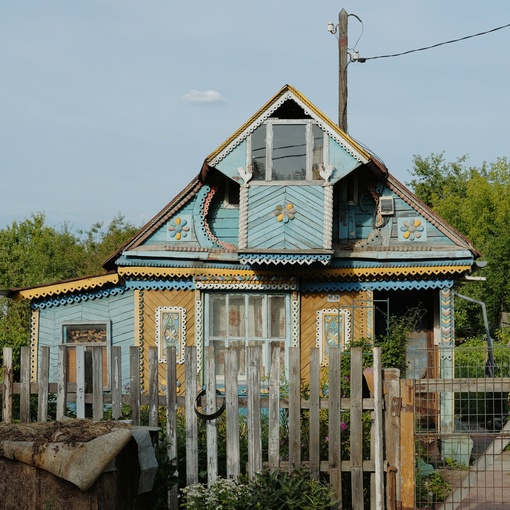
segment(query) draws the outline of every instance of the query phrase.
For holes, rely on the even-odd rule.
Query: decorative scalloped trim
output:
[[[323,249],[331,249],[332,245],[333,219],[333,186],[324,186],[324,224]]]
[[[325,265],[329,264],[331,260],[331,255],[301,255],[295,254],[291,255],[281,254],[259,254],[255,255],[244,255],[240,256],[240,263],[249,265],[256,264],[280,264],[284,265],[289,264],[309,265],[316,262],[319,262]]]
[[[454,280],[423,280],[419,281],[398,281],[390,282],[386,281],[372,282],[327,282],[301,283],[300,288],[302,292],[338,292],[386,290],[418,290],[441,289],[452,288],[454,284]]]
[[[194,290],[194,284],[192,280],[181,281],[171,280],[139,280],[135,281],[130,281],[126,282],[126,289],[161,290]]]
[[[324,124],[323,120],[318,116],[305,104],[289,91],[284,94],[276,101],[260,116],[245,129],[245,130],[211,161],[210,165],[214,167],[236,148],[258,127],[264,122],[287,100],[293,100],[304,110],[305,114],[313,118],[317,123],[318,127],[332,138],[349,154],[357,161],[361,163],[367,163],[367,160],[356,151],[337,133],[328,126]]]
[[[64,296],[42,301],[31,303],[32,310],[50,308],[65,305],[75,304],[87,301],[123,294],[128,289],[125,287],[114,287],[109,289],[104,289],[94,292],[83,293]]]
[[[139,322],[139,333],[138,337],[139,343],[139,368],[140,388],[143,389],[144,385],[144,352],[145,348],[144,327],[144,291],[140,289],[139,296],[138,306]]]
[[[350,342],[351,336],[351,314],[349,310],[345,309],[324,309],[316,311],[316,345],[320,350],[320,358],[322,366],[327,366],[329,361],[324,359],[324,334],[323,321],[325,315],[329,315],[338,316],[342,315],[344,319],[342,322],[343,329],[342,340],[343,351]]]
[[[300,300],[297,292],[292,294],[291,301],[291,345],[294,347],[298,347],[300,342]]]
[[[204,202],[203,215],[203,227],[207,236],[213,243],[224,248],[230,252],[236,251],[236,246],[232,244],[219,240],[212,232],[208,223],[207,218],[208,213],[211,202],[214,196],[218,190],[218,186],[211,186],[209,193],[208,193]]]
[[[198,289],[226,289],[237,290],[241,289],[260,290],[297,290],[297,283],[296,278],[264,276],[243,276],[233,275],[224,277],[212,276],[197,276],[195,279],[195,287]]]
[[[180,355],[176,361],[179,364],[183,364],[185,359],[184,355],[186,342],[186,310],[184,307],[172,306],[158,306],[155,311],[156,318],[155,322],[156,338],[156,345],[158,349],[158,353],[159,363],[167,363],[167,358],[161,354],[165,351],[166,346],[161,344],[162,325],[161,322],[161,314],[165,312],[178,312],[180,316],[180,327],[179,336],[180,334],[179,346]]]

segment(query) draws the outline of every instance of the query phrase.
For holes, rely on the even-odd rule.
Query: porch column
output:
[[[454,354],[455,340],[454,317],[454,306],[453,291],[450,289],[442,289],[440,292],[440,330],[439,357],[440,379],[454,379]],[[454,393],[446,392],[440,393],[440,415],[439,432],[454,430]]]

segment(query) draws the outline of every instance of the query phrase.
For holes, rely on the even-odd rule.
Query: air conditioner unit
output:
[[[380,197],[379,200],[379,206],[380,214],[383,216],[387,216],[394,215],[395,212],[394,207],[394,201],[393,197],[389,197],[385,196],[386,197]]]

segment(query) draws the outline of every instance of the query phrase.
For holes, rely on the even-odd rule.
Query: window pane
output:
[[[312,172],[312,179],[317,180],[321,179],[319,172],[320,165],[323,165],[324,135],[320,128],[316,125],[312,125],[313,145]]]
[[[263,296],[249,296],[249,309],[248,313],[249,329],[248,334],[249,338],[264,338],[263,309]]]
[[[272,180],[302,180],[306,179],[306,125],[300,125],[274,124],[273,129],[272,175]]]
[[[228,337],[245,337],[245,296],[230,296],[229,301],[229,326]]]
[[[226,296],[223,294],[216,295],[210,295],[210,304],[211,330],[210,332],[213,337],[221,337],[226,338],[227,334],[226,300]]]
[[[269,296],[270,331],[269,336],[272,338],[285,338],[286,325],[285,308],[285,296]]]
[[[252,156],[253,174],[251,179],[258,180],[266,180],[266,125],[261,125],[251,134]]]

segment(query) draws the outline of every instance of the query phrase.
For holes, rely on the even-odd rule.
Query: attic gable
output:
[[[228,177],[241,183],[251,179],[253,184],[278,181],[303,182],[313,182],[320,183],[328,180],[335,183],[357,167],[370,161],[372,157],[347,135],[342,131],[295,89],[287,85],[277,94],[222,145],[205,159],[207,164],[218,169]],[[322,174],[327,172],[327,178]]]

